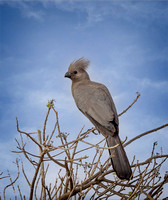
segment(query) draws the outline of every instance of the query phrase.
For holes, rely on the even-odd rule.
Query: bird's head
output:
[[[85,58],[81,58],[71,63],[68,69],[68,72],[66,72],[64,77],[70,78],[71,80],[75,82],[75,81],[90,80],[88,73],[87,74],[86,70],[90,62],[89,61],[84,59]]]

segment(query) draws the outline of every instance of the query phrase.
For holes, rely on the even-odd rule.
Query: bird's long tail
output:
[[[117,148],[109,149],[110,157],[111,155],[111,160],[113,168],[117,175],[120,179],[125,179],[129,180],[132,174],[132,171],[126,154],[119,137],[119,136],[117,135],[113,136],[109,136],[106,138],[108,147],[110,147],[114,146],[118,144]]]

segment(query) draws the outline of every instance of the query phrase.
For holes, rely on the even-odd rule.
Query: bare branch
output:
[[[35,172],[31,185],[30,196],[29,200],[32,200],[33,198],[34,187],[37,176],[38,173],[42,162],[43,162],[43,159],[45,152],[43,152],[40,159]]]
[[[168,122],[167,124],[165,124],[161,126],[151,130],[145,132],[135,137],[124,144],[124,147],[128,145],[134,141],[148,134],[155,132],[168,126]]]
[[[13,151],[21,156],[23,178],[24,177],[30,188],[29,195],[30,193],[29,200],[32,200],[33,198],[43,200],[47,199],[52,200],[56,199],[63,200],[71,199],[76,200],[83,200],[89,198],[89,194],[92,194],[91,199],[106,200],[113,198],[124,200],[125,199],[146,199],[155,199],[160,198],[163,191],[163,187],[168,181],[168,176],[165,175],[164,180],[160,171],[163,164],[167,164],[168,154],[163,154],[162,148],[160,153],[155,153],[158,147],[156,141],[153,145],[153,148],[150,156],[140,162],[136,161],[136,157],[134,155],[131,165],[133,173],[130,180],[120,180],[116,175],[114,171],[111,167],[110,157],[105,159],[105,155],[108,149],[117,148],[117,144],[113,147],[106,147],[106,143],[105,138],[95,144],[92,141],[92,136],[98,134],[95,128],[88,129],[86,132],[83,127],[74,139],[70,138],[68,133],[61,132],[58,117],[58,112],[55,110],[53,100],[48,102],[48,109],[45,118],[44,123],[42,127],[43,131],[38,130],[37,132],[29,133],[20,130],[18,120],[16,119],[17,130],[20,134],[20,139],[16,139],[17,149]],[[11,189],[17,193],[15,196],[20,196],[21,200],[26,198],[21,192],[22,187],[17,185],[18,190],[15,190],[17,181],[19,177],[19,167],[18,170],[18,174],[15,180],[13,182],[10,173],[6,176],[0,173],[0,179],[9,178],[10,182],[4,189],[4,200],[5,198],[5,192],[8,187],[12,186]],[[124,147],[144,136],[162,129],[168,126],[168,124],[165,124],[157,128],[150,130],[138,135],[127,142],[127,136],[123,144]],[[55,118],[54,127],[46,136],[46,129],[49,119],[50,111],[53,111]],[[31,175],[27,176],[27,172],[25,168],[24,159],[27,159],[29,166],[35,170]],[[119,116],[127,112],[137,101],[140,96],[139,92],[136,98]],[[28,143],[40,151],[31,152]],[[52,173],[54,182],[50,182],[48,177]],[[54,168],[55,172],[49,170]]]
[[[5,194],[7,188],[11,186],[12,186],[14,190],[14,184],[18,179],[20,174],[19,170],[19,166],[18,161],[16,158],[17,172],[17,176],[13,182],[9,172],[8,171],[8,175],[10,179],[11,183],[6,186],[5,187],[3,193],[4,196],[4,200],[6,199]]]
[[[122,112],[117,116],[119,117],[128,111],[137,101],[140,96],[140,93],[137,92],[137,96],[135,100],[134,100],[132,104],[131,104]]]

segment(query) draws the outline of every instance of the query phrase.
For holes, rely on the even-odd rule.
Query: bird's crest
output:
[[[69,68],[79,68],[85,70],[87,69],[89,64],[90,64],[90,61],[85,59],[83,57],[79,59],[74,61],[70,64]]]

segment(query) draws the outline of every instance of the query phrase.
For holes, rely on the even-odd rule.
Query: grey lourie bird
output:
[[[89,61],[84,59],[85,58],[80,58],[80,59],[70,64],[68,72],[64,75],[72,80],[72,94],[74,98],[76,104],[79,109],[94,125],[97,130],[105,136],[107,143],[108,147],[114,146],[118,144],[117,148],[109,149],[109,151],[113,168],[117,175],[121,179],[125,179],[129,180],[132,174],[132,171],[127,157],[121,142],[118,134],[119,132],[119,123],[116,108],[112,98],[106,86],[102,84],[95,82],[91,81],[88,74],[86,70],[89,64]]]

